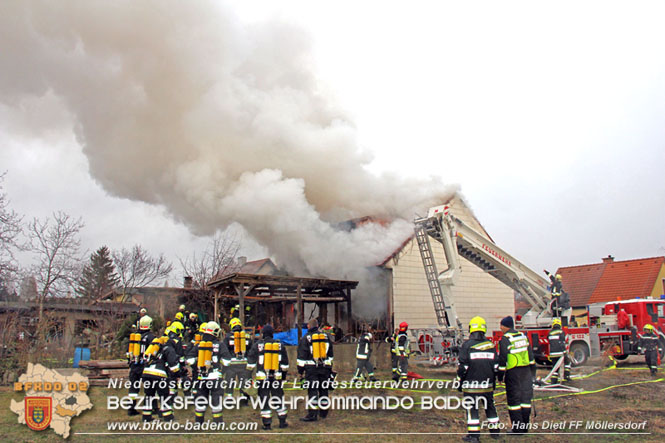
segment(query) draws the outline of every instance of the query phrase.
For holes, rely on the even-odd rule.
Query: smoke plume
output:
[[[112,195],[166,206],[174,218],[186,223],[195,234],[206,235],[237,222],[269,250],[279,263],[295,274],[347,278],[358,277],[358,270],[384,260],[410,233],[413,210],[449,197],[451,190],[433,179],[404,179],[396,175],[375,176],[366,171],[372,155],[357,145],[355,125],[317,83],[309,57],[308,35],[293,26],[278,22],[245,26],[217,2],[135,1],[94,2],[82,1],[57,2],[13,0],[0,2],[0,104],[16,113],[40,97],[56,97],[61,106],[51,122],[37,119],[25,128],[38,133],[38,126],[60,125],[66,115],[89,162],[90,174]],[[391,221],[384,225],[368,224],[350,232],[334,229],[337,221],[370,214]]]

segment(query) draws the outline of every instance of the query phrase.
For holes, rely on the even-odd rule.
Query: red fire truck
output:
[[[455,351],[463,340],[464,332],[456,313],[452,295],[452,288],[460,271],[459,257],[462,256],[519,293],[532,307],[516,324],[516,328],[527,334],[538,362],[546,364],[549,353],[548,335],[553,317],[549,282],[503,250],[486,237],[473,229],[451,213],[448,205],[430,208],[427,217],[415,220],[415,231],[439,326],[438,330],[413,330],[419,343],[432,340],[436,345],[428,347],[441,355],[433,356],[433,361],[452,363],[456,362]],[[564,297],[559,303],[561,309],[555,313],[561,318],[569,342],[571,359],[574,365],[582,365],[590,358],[606,353],[622,360],[637,353],[637,341],[644,325],[650,322],[656,329],[665,345],[665,300],[638,299],[590,305],[587,311],[587,327],[569,327],[572,312]],[[442,244],[447,265],[443,272],[438,272],[430,242],[431,237]],[[618,313],[623,308],[627,315],[627,323],[619,325]],[[500,339],[501,331],[492,334],[495,341]]]

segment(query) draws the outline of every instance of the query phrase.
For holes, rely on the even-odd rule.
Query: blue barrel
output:
[[[75,350],[73,362],[73,367],[78,369],[79,365],[79,361],[89,361],[90,359],[90,349],[88,348],[82,348],[76,347]]]

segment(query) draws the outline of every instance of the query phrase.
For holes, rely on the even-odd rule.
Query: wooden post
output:
[[[334,304],[335,316],[335,325],[340,326],[341,307],[339,302],[335,302]]]
[[[302,288],[301,284],[298,284],[297,289],[297,306],[296,304],[297,313],[296,318],[298,334],[298,342],[302,335],[302,324],[304,320],[304,316],[302,298],[301,290]]]
[[[215,290],[214,293],[214,316],[213,321],[218,322],[219,320],[218,301],[218,291]]]
[[[239,318],[243,327],[246,326],[245,323],[244,314],[245,310],[244,303],[244,297],[245,293],[243,288],[240,287],[238,292],[239,298]]]
[[[319,317],[321,324],[328,321],[327,320],[327,303],[319,303]]]
[[[355,334],[352,311],[351,294],[351,290],[347,288],[347,313],[348,317],[347,320],[347,324],[349,332],[350,333],[355,335]]]

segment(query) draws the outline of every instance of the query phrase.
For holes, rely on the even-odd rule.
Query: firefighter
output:
[[[261,417],[264,430],[271,430],[272,412],[271,404],[275,406],[279,422],[279,428],[287,428],[287,409],[283,403],[284,397],[283,383],[286,379],[289,366],[288,356],[285,345],[280,341],[273,338],[274,330],[272,326],[268,324],[261,329],[262,338],[256,341],[249,351],[247,358],[247,368],[250,373],[256,368],[256,379],[258,383],[257,393],[261,406]],[[275,397],[279,400],[271,400]]]
[[[185,321],[185,317],[183,313],[179,311],[175,314],[173,322],[171,324],[174,322],[179,322],[184,325]]]
[[[198,380],[198,367],[197,363],[198,353],[198,346],[206,329],[207,323],[202,323],[199,327],[198,333],[194,335],[194,336],[185,352],[185,361],[191,372],[191,382]],[[196,386],[192,384],[185,392],[187,396],[190,392],[195,395],[197,391]]]
[[[536,369],[534,356],[528,340],[524,334],[515,330],[513,318],[509,316],[501,320],[501,330],[503,334],[499,344],[499,370],[497,379],[500,383],[505,380],[508,411],[512,425],[512,433],[520,434],[528,432],[531,410],[531,402],[533,395],[533,380],[535,376]]]
[[[498,358],[495,350],[495,346],[485,335],[487,328],[485,319],[478,316],[471,319],[469,326],[470,335],[468,340],[464,342],[460,350],[458,363],[457,376],[460,383],[460,390],[464,393],[464,397],[473,398],[474,402],[467,411],[467,425],[468,433],[462,440],[478,442],[480,434],[480,424],[479,405],[481,396],[485,403],[485,412],[491,436],[495,439],[499,438],[499,419],[494,402],[495,376],[498,369]]]
[[[205,419],[205,414],[206,410],[209,405],[214,422],[222,422],[222,405],[223,389],[221,385],[222,377],[222,370],[223,362],[231,359],[227,348],[220,340],[221,328],[217,322],[212,321],[207,323],[200,342],[196,347],[197,351],[198,381],[195,405],[195,419],[197,423],[203,423]]]
[[[181,378],[187,376],[185,368],[185,350],[183,346],[183,336],[184,328],[181,322],[175,320],[170,326],[165,329],[164,334],[167,338],[168,344],[173,348],[176,353],[181,370],[176,374],[169,374],[169,384],[170,394],[174,397],[177,393],[177,389],[180,382]]]
[[[393,334],[385,338],[385,342],[390,345],[391,359],[392,379],[396,381],[399,379],[398,364],[398,358],[396,352],[396,343],[399,330],[398,328],[395,328]]]
[[[546,270],[544,270],[545,273],[549,278],[551,282],[550,290],[551,292],[551,301],[550,305],[552,310],[552,317],[560,317],[561,298],[562,292],[562,278],[561,274],[553,275]]]
[[[567,338],[565,332],[562,328],[562,324],[561,319],[555,318],[552,322],[552,329],[548,332],[549,350],[549,358],[552,363],[556,365],[560,358],[564,359],[562,366],[564,377],[563,375],[564,380],[570,381],[571,363],[567,350]],[[561,369],[558,372],[552,375],[551,382],[558,385]]]
[[[408,360],[410,352],[410,342],[407,334],[408,328],[408,322],[402,322],[399,326],[398,334],[394,343],[395,353],[397,360],[397,373],[399,377],[399,380],[406,380],[408,373]]]
[[[175,349],[169,344],[168,337],[164,336],[162,337],[153,339],[145,354],[146,364],[142,376],[142,382],[144,389],[146,399],[146,403],[143,410],[142,420],[146,422],[152,421],[152,415],[159,412],[164,421],[172,421],[174,417],[171,405],[171,395],[169,389],[169,378],[171,374],[177,375],[180,370],[180,365]]]
[[[356,371],[351,381],[359,381],[363,379],[363,370],[365,370],[370,381],[377,381],[374,375],[374,368],[371,362],[372,346],[372,335],[370,332],[366,332],[361,335],[358,343],[356,352],[357,366]]]
[[[297,353],[298,371],[299,377],[304,378],[308,393],[308,413],[300,421],[316,421],[318,416],[325,420],[328,414],[329,399],[328,394],[330,383],[334,376],[332,371],[333,359],[333,349],[332,338],[319,330],[317,319],[311,319],[308,324],[308,331],[299,341]]]
[[[249,399],[249,395],[244,391],[243,386],[248,377],[247,370],[247,351],[252,347],[251,339],[244,331],[241,321],[237,318],[232,318],[229,324],[231,331],[224,339],[224,343],[231,357],[227,365],[225,365],[226,396],[233,396],[234,388],[234,382],[242,395],[242,403],[248,403]]]
[[[184,325],[185,327],[186,333],[184,338],[187,343],[191,342],[196,334],[199,333],[200,324],[197,313],[190,313],[186,322]]]
[[[145,360],[144,355],[148,347],[156,337],[151,331],[153,321],[151,317],[144,315],[139,319],[139,333],[134,333],[130,335],[130,339],[129,350],[127,354],[129,366],[129,375],[130,385],[128,397],[132,399],[132,405],[128,411],[128,416],[135,416],[141,413],[135,409],[140,389],[141,379],[145,365]]]
[[[638,342],[638,352],[644,353],[646,364],[650,371],[651,375],[656,375],[658,367],[658,355],[664,351],[659,341],[659,337],[655,332],[653,325],[647,323],[643,328],[643,333]]]

